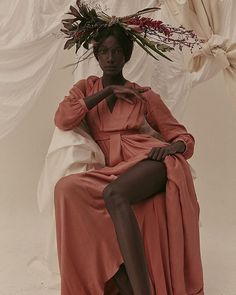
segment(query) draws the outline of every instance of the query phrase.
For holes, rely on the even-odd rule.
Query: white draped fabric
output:
[[[59,29],[61,18],[71,1],[65,0],[50,1],[46,0],[14,0],[10,1],[6,0],[0,0],[0,90],[0,139],[14,129],[25,116],[33,105],[50,76],[51,71],[64,40],[55,36]]]
[[[15,0],[11,1],[3,0],[0,3],[0,90],[0,139],[4,137],[17,126],[31,108],[48,80],[59,51],[62,50],[64,39],[56,36],[59,31],[60,21],[64,13],[74,1],[70,0],[59,0],[55,1],[41,0],[24,0],[26,1]],[[140,50],[137,50],[136,56],[130,65],[128,78],[144,84],[149,84],[161,94],[177,117],[183,113],[190,88],[188,73],[182,66],[184,57],[180,54],[173,57],[174,62],[171,67],[166,61],[155,62]],[[117,0],[107,0],[102,2],[102,6],[112,7],[111,14],[123,15],[128,13],[132,13],[144,7],[149,7],[156,6],[157,0],[151,0],[148,1],[138,0],[132,2],[124,1],[121,6]],[[178,76],[178,82],[185,86],[181,89],[181,93],[177,83],[172,87],[167,87],[166,78],[169,74],[170,80],[170,84],[173,85],[172,80]],[[157,16],[169,20],[170,16],[164,8]],[[81,73],[76,72],[76,79],[81,78]],[[90,2],[97,3],[98,1],[91,0]],[[92,73],[95,67],[90,67]],[[159,66],[162,71],[157,71]],[[85,75],[89,71],[83,71]],[[88,69],[84,62],[84,67]]]
[[[61,177],[75,173],[79,173],[99,168],[104,166],[105,162],[104,156],[99,147],[88,133],[85,127],[81,126],[82,124],[76,130],[70,131],[63,131],[57,128],[55,128],[51,143],[50,144],[41,175],[38,186],[38,207],[48,225],[48,235],[45,241],[45,250],[43,256],[37,258],[54,276],[54,284],[59,286],[57,274],[59,274],[57,257],[56,238],[55,227],[53,194],[54,196],[54,187],[56,183]],[[50,286],[55,288],[55,285]]]
[[[189,69],[191,73],[192,80],[194,85],[211,78],[213,76],[218,72],[222,70],[224,71],[225,80],[229,95],[236,99],[236,28],[235,24],[236,12],[236,1],[234,0],[181,0],[166,0],[166,4],[179,23],[183,25],[187,28],[193,29],[197,33],[199,37],[205,40],[205,43],[201,49],[195,53],[191,60]]]
[[[0,139],[16,127],[30,109],[38,97],[40,92],[48,80],[59,51],[62,47],[64,40],[55,36],[58,32],[62,15],[74,1],[70,0],[57,0],[53,1],[43,0],[27,0],[23,1],[17,0],[1,0],[0,5],[0,120]],[[163,0],[164,5],[161,12],[157,12],[156,16],[173,23],[175,18],[178,22],[196,31],[206,42],[202,49],[194,54],[190,64],[190,72],[184,65],[184,55],[174,53],[172,64],[162,60],[157,64],[149,58],[141,50],[137,50],[131,66],[127,70],[129,79],[150,85],[159,92],[176,117],[180,119],[185,109],[188,96],[191,86],[210,78],[218,71],[223,70],[228,88],[232,97],[236,97],[236,28],[234,24],[236,13],[236,1],[232,0]],[[105,0],[101,3],[110,7],[110,14],[123,15],[145,7],[156,6],[157,0],[146,1],[142,0],[120,2],[116,0]],[[89,71],[85,64],[76,73],[75,78],[78,79]],[[97,3],[97,0],[90,0],[90,2]],[[95,66],[89,68],[95,70]],[[181,91],[178,85],[182,85]]]

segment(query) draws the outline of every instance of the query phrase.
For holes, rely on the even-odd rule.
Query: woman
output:
[[[203,295],[202,271],[199,244],[198,220],[199,209],[187,160],[193,154],[194,140],[184,127],[175,120],[159,96],[149,88],[140,86],[125,79],[123,75],[123,67],[130,59],[133,48],[133,42],[119,25],[114,25],[101,29],[94,44],[94,54],[103,72],[102,78],[92,76],[75,84],[68,95],[60,104],[55,116],[55,125],[62,130],[70,130],[76,128],[84,119],[88,125],[91,133],[105,155],[106,167],[97,170],[70,175],[62,178],[55,186],[55,208],[57,232],[58,253],[61,276],[61,295],[97,295],[108,294],[106,287],[108,282],[115,282],[121,294],[150,295]],[[161,140],[140,132],[145,119],[164,138]]]

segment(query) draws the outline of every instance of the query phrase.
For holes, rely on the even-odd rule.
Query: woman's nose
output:
[[[114,61],[114,55],[112,51],[108,51],[107,57],[107,61],[110,63],[113,63]]]

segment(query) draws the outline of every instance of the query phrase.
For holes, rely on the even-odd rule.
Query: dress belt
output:
[[[97,141],[109,140],[109,164],[110,166],[114,166],[120,162],[122,161],[121,152],[121,136],[123,135],[127,135],[138,134],[140,133],[138,129],[134,129],[130,130],[110,131],[109,132],[105,131],[100,131],[97,133],[93,133],[93,138]]]

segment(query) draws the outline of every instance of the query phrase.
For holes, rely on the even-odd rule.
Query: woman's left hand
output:
[[[161,147],[156,147],[152,148],[149,154],[148,153],[148,158],[154,160],[159,161],[163,161],[167,155],[173,155],[177,153],[182,153],[184,152],[186,147],[183,141],[177,141],[167,146]]]

